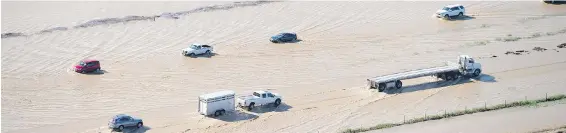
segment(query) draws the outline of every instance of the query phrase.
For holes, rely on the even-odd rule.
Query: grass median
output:
[[[348,129],[341,132],[342,133],[357,133],[388,128],[409,124],[413,124],[415,123],[441,119],[470,114],[489,111],[498,110],[508,108],[524,106],[528,106],[535,105],[541,103],[566,99],[566,95],[561,94],[538,99],[530,100],[518,101],[490,106],[468,109],[457,111],[451,112],[447,112],[443,114],[432,115],[408,120],[398,123],[389,123],[374,125],[376,126],[358,128],[352,129]]]

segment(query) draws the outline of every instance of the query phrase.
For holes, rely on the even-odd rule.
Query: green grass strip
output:
[[[554,101],[566,99],[566,95],[560,94],[561,95],[556,95],[544,98],[532,100],[518,101],[490,106],[475,108],[445,113],[443,114],[434,115],[411,119],[403,122],[397,123],[390,123],[380,124],[370,127],[366,127],[351,129],[346,129],[340,133],[357,133],[388,128],[409,124],[413,124],[415,123],[441,119],[470,114],[476,113],[496,110],[514,107],[535,105],[539,103]]]
[[[566,132],[566,125],[565,125],[558,127],[554,128],[544,129],[536,131],[535,131],[529,133],[542,133],[552,131],[558,130],[562,130],[562,129],[565,131],[559,131],[556,133]]]

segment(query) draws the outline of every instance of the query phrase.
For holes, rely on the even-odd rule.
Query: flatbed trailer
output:
[[[446,80],[453,80],[463,76],[478,76],[481,72],[481,64],[474,62],[473,58],[466,55],[460,55],[458,63],[446,63],[446,65],[442,66],[420,69],[385,75],[367,79],[370,89],[379,89],[380,92],[388,88],[395,88],[399,89],[403,86],[401,80],[411,79],[416,78],[427,76],[434,76],[441,79]]]

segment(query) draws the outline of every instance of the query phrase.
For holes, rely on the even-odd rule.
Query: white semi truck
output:
[[[434,67],[402,72],[393,74],[385,75],[367,79],[368,83],[370,89],[378,89],[379,92],[382,92],[386,89],[390,88],[394,88],[398,89],[402,88],[402,80],[422,77],[427,76],[434,76],[443,80],[454,80],[460,77],[476,77],[480,75],[482,70],[480,63],[475,62],[471,56],[465,55],[460,55],[458,58],[458,63],[447,63],[443,66]]]

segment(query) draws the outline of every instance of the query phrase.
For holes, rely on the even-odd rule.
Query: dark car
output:
[[[282,33],[275,35],[270,38],[270,41],[274,43],[286,42],[290,42],[297,41],[297,37],[296,33]]]
[[[97,60],[82,60],[76,65],[74,67],[75,72],[85,73],[90,72],[95,72],[100,70],[101,69],[100,64],[101,63]]]
[[[139,128],[143,127],[143,123],[142,119],[136,118],[133,117],[128,115],[123,114],[119,114],[111,118],[108,124],[109,128],[114,130],[123,131],[124,128],[127,127],[131,127],[135,126],[135,127]]]

